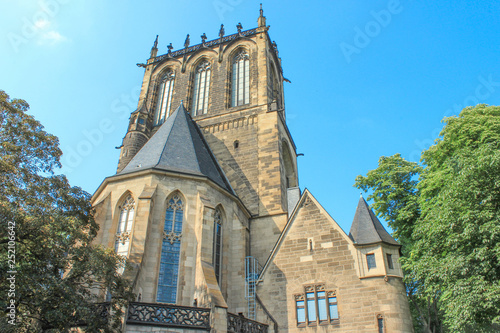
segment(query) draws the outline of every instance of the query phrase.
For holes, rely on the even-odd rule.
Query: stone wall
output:
[[[286,211],[286,193],[281,146],[282,138],[291,141],[285,125],[278,118],[278,112],[285,112],[276,108],[277,103],[273,102],[277,93],[281,101],[283,93],[282,88],[283,81],[279,62],[265,27],[260,27],[255,35],[240,38],[224,45],[202,48],[186,56],[171,57],[156,63],[151,58],[146,66],[137,113],[142,117],[144,113],[150,115],[143,126],[135,123],[135,112],[131,118],[131,123],[124,139],[118,169],[122,170],[157,128],[153,128],[153,117],[157,104],[160,80],[168,69],[176,73],[170,113],[174,111],[182,100],[187,110],[191,110],[194,73],[197,65],[202,61],[208,61],[210,65],[210,89],[207,113],[192,116],[202,129],[205,137],[236,193],[251,213],[258,216],[270,215]],[[249,54],[250,68],[250,102],[244,105],[231,107],[231,75],[233,58],[240,50],[244,50]],[[275,77],[278,93],[269,91],[270,71],[277,73]],[[296,164],[295,147],[291,147],[292,163]]]
[[[135,284],[134,290],[142,302],[156,302],[156,296],[160,256],[167,199],[174,193],[179,193],[184,203],[184,216],[181,246],[177,299],[177,305],[193,306],[194,298],[208,291],[208,301],[217,296],[233,312],[242,312],[246,307],[244,296],[244,259],[248,252],[249,230],[248,215],[242,210],[242,206],[230,195],[209,181],[201,179],[191,179],[187,177],[172,177],[167,174],[146,172],[136,176],[118,176],[106,182],[92,200],[98,211],[96,219],[100,226],[100,230],[96,242],[113,248],[117,229],[119,212],[118,205],[129,194],[133,196],[136,206],[135,215],[129,253],[129,261],[133,269],[125,272]],[[212,260],[214,223],[213,222],[213,211],[220,204],[224,213],[222,235],[223,239],[222,268],[220,287],[206,276],[202,267],[203,260],[209,265],[213,274]],[[198,299],[198,306],[210,306],[210,304],[200,304],[204,299]],[[211,289],[216,291],[210,295]]]
[[[293,332],[334,330],[338,332],[377,332],[377,315],[383,316],[386,332],[412,332],[412,324],[405,292],[401,278],[397,277],[385,277],[360,278],[357,272],[357,250],[350,239],[307,191],[300,202],[299,210],[285,230],[286,234],[276,251],[273,260],[263,275],[263,282],[258,285],[257,293],[278,322],[280,330]],[[339,319],[324,325],[297,325],[295,296],[305,293],[306,286],[324,286],[324,290],[335,292],[337,296]]]

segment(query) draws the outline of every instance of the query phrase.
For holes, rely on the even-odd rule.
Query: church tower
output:
[[[361,244],[358,239],[380,230],[380,221],[373,229],[366,228],[366,210],[361,209],[352,236],[347,236],[307,190],[299,191],[296,148],[286,123],[283,84],[285,80],[276,43],[271,38],[261,6],[256,28],[245,30],[239,22],[233,34],[227,34],[222,24],[217,38],[209,40],[204,32],[197,43],[190,43],[194,38],[188,34],[182,48],[175,50],[169,43],[167,53],[158,56],[158,35],[154,42],[149,59],[142,65],[144,76],[137,109],[132,114],[122,146],[116,174],[105,179],[92,198],[100,228],[96,242],[113,248],[128,259],[130,266],[122,273],[132,282],[137,301],[129,305],[123,329],[127,332],[164,332],[150,327],[174,328],[179,331],[195,329],[228,332],[298,331],[322,325],[341,331],[371,331],[384,324],[384,332],[409,331],[408,320],[409,312],[401,282],[402,272],[397,263],[399,244],[388,234],[373,243]],[[365,307],[363,327],[350,314],[357,303],[345,293],[363,287],[364,278],[377,296],[386,293],[393,304],[374,301]],[[394,255],[390,279],[384,270],[365,272],[366,250],[378,252],[379,268],[387,251]],[[310,303],[310,287],[316,298]]]
[[[251,227],[255,230],[257,242],[272,235],[272,244],[276,241],[286,222],[288,210],[289,189],[295,189],[293,196],[298,197],[298,186],[296,148],[287,126],[284,102],[283,82],[285,81],[276,43],[269,36],[265,18],[261,8],[257,28],[245,30],[239,22],[236,27],[237,33],[225,36],[225,27],[221,25],[217,39],[207,41],[206,34],[201,35],[199,44],[191,46],[192,37],[188,35],[182,49],[172,52],[172,46],[168,45],[168,53],[157,57],[158,38],[154,43],[147,64],[138,64],[146,69],[137,110],[131,114],[128,131],[123,141],[118,169],[118,175],[182,101],[193,119],[198,125],[236,194],[255,219]],[[270,247],[257,243],[255,253],[262,261],[269,252]]]

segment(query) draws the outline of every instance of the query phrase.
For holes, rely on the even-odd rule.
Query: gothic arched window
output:
[[[180,246],[182,234],[183,210],[184,212],[183,203],[179,195],[176,194],[168,200],[165,218],[160,264],[157,293],[157,302],[176,303],[178,274],[179,268]]]
[[[249,91],[250,86],[249,79],[249,57],[246,51],[242,50],[233,58],[232,67],[232,78],[231,101],[231,106],[238,106],[248,104],[250,96]]]
[[[211,69],[209,61],[204,61],[196,67],[194,79],[193,98],[193,105],[192,112],[194,116],[195,116],[207,113],[208,105],[210,82],[210,77]]]
[[[169,116],[171,107],[174,82],[175,75],[172,71],[168,71],[163,77],[159,87],[158,98],[155,111],[154,122],[154,126],[159,125],[163,123],[165,119]]]
[[[213,262],[216,279],[219,284],[220,282],[221,269],[222,257],[222,212],[220,208],[221,207],[217,207],[215,211],[214,218],[214,233],[213,256]]]
[[[134,217],[134,210],[135,202],[130,194],[119,207],[120,213],[115,243],[115,249],[116,253],[124,256],[128,256],[129,245],[130,241],[130,234],[132,230],[133,221]]]

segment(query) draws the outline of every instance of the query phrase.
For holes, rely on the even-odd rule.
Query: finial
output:
[[[158,50],[157,45],[158,47],[158,35],[156,35],[156,39],[155,40],[152,48],[150,54],[150,58],[152,58],[156,57]]]
[[[263,15],[262,3],[260,3],[260,14],[258,20],[258,27],[265,27],[266,25],[266,19]]]
[[[223,38],[224,34],[225,34],[224,25],[225,24],[221,24],[220,30],[219,33],[219,37],[222,38]]]
[[[237,27],[238,33],[239,34],[241,35],[241,32],[243,28],[241,22],[239,22],[236,27]]]
[[[188,33],[187,36],[185,40],[184,46],[185,48],[189,47],[190,43],[190,36]]]
[[[277,44],[274,40],[272,43],[272,44],[277,56],[279,57],[279,53],[278,49]]]
[[[171,42],[167,47],[168,51],[168,55],[171,55],[173,47]]]
[[[360,198],[363,198],[363,194],[364,193],[360,192]]]
[[[201,35],[202,45],[204,45],[207,38],[206,34],[204,33]]]

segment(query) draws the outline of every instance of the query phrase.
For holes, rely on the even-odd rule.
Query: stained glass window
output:
[[[218,283],[220,283],[221,268],[222,254],[222,215],[221,210],[218,206],[215,211],[214,218],[214,236],[213,255],[213,259],[215,275]]]
[[[115,249],[116,253],[124,256],[128,256],[129,245],[130,241],[130,234],[132,230],[133,221],[134,217],[134,209],[135,203],[132,197],[129,195],[119,207],[120,209],[120,213],[116,235],[115,245]]]
[[[249,103],[249,90],[250,86],[249,81],[249,57],[246,51],[241,51],[233,58],[232,73],[232,85],[231,106],[237,106],[244,105]]]
[[[181,239],[182,233],[183,211],[183,204],[179,195],[175,195],[168,200],[164,226],[158,283],[157,294],[157,302],[176,303],[180,250]]]
[[[154,121],[154,126],[159,125],[163,123],[165,119],[169,116],[171,107],[172,97],[174,84],[174,80],[175,76],[173,72],[169,71],[164,75],[162,79],[159,87],[158,98],[156,106]]]
[[[194,80],[193,95],[193,107],[192,112],[194,116],[195,116],[207,113],[210,83],[210,77],[211,71],[210,62],[204,61],[196,67]]]

